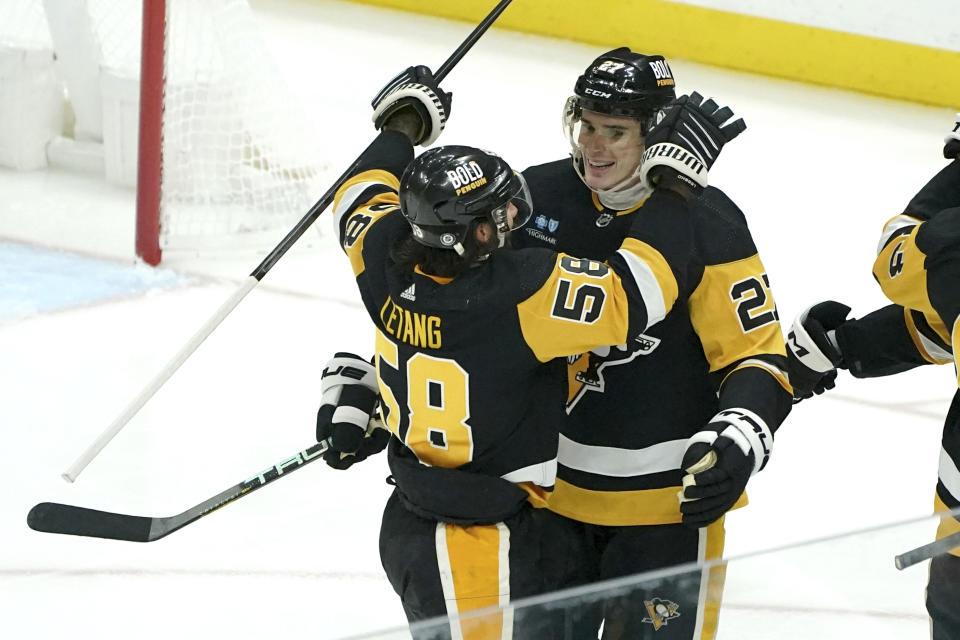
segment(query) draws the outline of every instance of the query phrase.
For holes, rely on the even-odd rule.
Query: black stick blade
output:
[[[27,524],[33,530],[43,532],[139,542],[150,542],[151,518],[113,513],[58,503],[43,502],[36,505],[31,509],[27,517]]]

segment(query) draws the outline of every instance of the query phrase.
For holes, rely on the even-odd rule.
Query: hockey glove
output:
[[[833,336],[836,329],[846,322],[851,308],[838,302],[832,301],[825,301],[812,306],[799,314],[794,321],[787,338],[789,379],[793,388],[795,402],[834,388],[838,368],[846,368],[840,349]]]
[[[944,139],[945,145],[943,152],[944,158],[951,159],[960,158],[960,113],[956,113],[956,120],[952,130]]]
[[[383,429],[377,428],[368,433],[368,425],[376,411],[379,391],[374,367],[368,362],[353,354],[337,353],[327,364],[323,372],[322,383],[322,400],[317,416],[316,436],[319,443],[329,438],[330,448],[322,455],[327,464],[336,469],[345,469],[384,449],[389,441],[390,433]]]
[[[685,473],[679,498],[683,524],[695,528],[705,527],[721,517],[734,506],[742,494],[750,476],[762,469],[768,459],[773,438],[765,422],[752,412],[742,409],[729,409],[719,412],[703,430],[693,435],[688,442],[680,467]]]
[[[428,67],[420,65],[406,69],[383,87],[371,103],[374,109],[372,120],[378,130],[385,128],[396,128],[407,134],[415,145],[428,146],[436,140],[444,128],[450,112],[452,94],[441,90]]]
[[[719,107],[711,98],[704,102],[701,95],[695,92],[688,96],[681,96],[667,105],[652,124],[645,138],[646,149],[641,160],[641,179],[651,186],[658,185],[676,190],[686,197],[697,194],[708,182],[708,172],[716,160],[723,146],[744,131],[746,126],[742,118],[728,122],[734,115],[729,107]]]

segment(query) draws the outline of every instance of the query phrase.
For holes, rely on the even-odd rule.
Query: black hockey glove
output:
[[[316,435],[318,442],[330,439],[330,448],[322,455],[327,464],[336,469],[345,469],[384,449],[389,441],[390,433],[381,427],[368,430],[369,423],[375,416],[379,396],[375,369],[370,363],[351,353],[336,353],[324,368],[322,382],[322,400],[317,416]]]
[[[400,130],[407,134],[415,145],[428,146],[436,140],[444,128],[451,109],[452,94],[441,90],[428,67],[420,65],[406,69],[383,87],[371,103],[374,109],[372,119],[378,131],[386,127]]]
[[[956,120],[952,130],[944,139],[945,144],[943,154],[945,158],[950,159],[960,158],[960,113],[956,113]]]
[[[701,95],[695,92],[687,96],[681,96],[670,103],[656,116],[657,120],[651,124],[645,139],[646,148],[641,161],[641,178],[651,186],[659,186],[672,189],[687,197],[695,195],[707,185],[709,172],[724,145],[745,130],[746,126],[742,118],[728,122],[734,115],[729,107],[719,107],[712,98],[704,102]]]
[[[789,378],[793,389],[795,402],[820,394],[826,390],[834,388],[838,368],[846,368],[839,347],[832,336],[836,329],[846,322],[851,308],[836,301],[825,301],[812,306],[799,314],[795,319],[787,337]]]
[[[740,498],[751,475],[761,470],[768,460],[773,437],[767,426],[758,416],[744,409],[727,409],[718,413],[704,429],[690,437],[680,467],[685,473],[679,498],[683,524],[695,528],[705,527],[723,516]]]

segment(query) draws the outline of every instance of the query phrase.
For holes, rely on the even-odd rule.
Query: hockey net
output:
[[[48,150],[63,149],[64,139],[87,149],[101,143],[106,180],[137,187],[137,253],[149,263],[159,263],[159,248],[208,250],[236,245],[249,246],[277,237],[276,229],[289,229],[314,204],[326,166],[318,160],[319,139],[285,82],[246,0],[5,0],[0,7],[0,47],[50,51],[54,76],[68,104],[64,127]],[[142,84],[157,90],[155,100],[142,91]]]

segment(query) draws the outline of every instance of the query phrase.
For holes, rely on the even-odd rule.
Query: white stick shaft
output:
[[[68,482],[73,482],[86,467],[138,412],[224,319],[260,281],[250,275],[241,285],[188,341],[147,385],[74,463],[62,474],[62,478]]]

